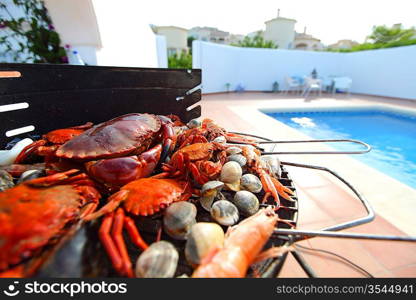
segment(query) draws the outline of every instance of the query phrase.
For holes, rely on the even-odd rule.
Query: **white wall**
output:
[[[416,46],[401,47],[367,51],[363,51],[345,54],[343,69],[345,74],[353,79],[353,85],[352,92],[359,93],[411,99],[416,99]]]
[[[150,21],[147,16],[140,1],[130,0],[110,1],[92,0],[102,43],[102,47],[97,52],[97,63],[100,65],[138,67],[158,67],[156,44],[156,37],[149,25]]]
[[[416,99],[416,46],[412,46],[350,53],[316,52],[310,51],[269,49],[241,48],[221,45],[199,41],[193,41],[193,68],[202,68],[202,89],[204,93],[221,92],[226,91],[226,82],[231,84],[230,90],[234,90],[238,84],[242,84],[246,90],[270,91],[274,82],[278,81],[281,90],[284,86],[284,76],[301,76],[310,74],[315,67],[319,76],[326,76],[330,75],[351,77],[353,81],[352,92],[412,99]]]
[[[239,58],[239,48],[194,40],[192,45],[193,67],[202,69],[202,89],[205,93],[226,91],[226,83],[231,83],[231,89],[235,89],[236,85],[240,82],[238,76],[238,69],[240,65]]]
[[[158,62],[158,67],[161,68],[168,68],[168,63],[167,48],[167,44],[166,37],[160,35],[156,35],[157,54]]]
[[[202,68],[202,78],[203,92],[208,93],[225,91],[227,81],[231,84],[230,90],[234,90],[239,83],[247,90],[271,90],[275,81],[279,83],[281,89],[284,85],[284,77],[296,75],[300,76],[310,74],[315,67],[319,74],[323,76],[337,74],[340,62],[339,58],[343,54],[337,53],[316,52],[293,50],[266,49],[250,48],[243,48],[221,45],[198,41],[193,41],[193,68]]]

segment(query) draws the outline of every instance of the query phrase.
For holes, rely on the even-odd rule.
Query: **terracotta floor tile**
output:
[[[415,278],[416,276],[416,264],[408,266],[407,266],[391,270],[390,271],[394,276],[395,277],[402,277]]]
[[[296,183],[303,188],[307,188],[324,186],[328,184],[328,180],[324,177],[320,175],[315,171],[304,169],[297,168],[288,166],[287,168],[293,180],[294,179],[296,178]]]
[[[377,273],[371,274],[376,278],[389,278],[398,277],[396,276],[390,271],[382,270],[384,271],[375,272]]]
[[[331,216],[329,215],[312,200],[308,198],[306,194],[299,192],[298,195],[299,199],[303,200],[298,202],[299,210],[298,209],[299,215],[299,224],[305,225],[310,223],[321,222],[328,222],[333,225],[335,222]]]
[[[394,225],[387,221],[382,217],[376,214],[374,221],[371,222],[364,225],[359,226],[354,229],[356,231],[360,231],[377,234],[396,235],[405,235],[404,233],[394,226]],[[415,251],[416,249],[416,244],[415,246]]]
[[[386,269],[378,262],[378,259],[370,254],[362,248],[360,241],[352,240],[328,238],[313,238],[300,244],[312,248],[327,250],[348,259],[363,268],[370,273],[375,273]],[[304,251],[306,259],[311,265],[315,267],[319,276],[326,277],[337,276],[346,277],[350,276],[359,277],[364,277],[365,275],[338,258],[324,253],[311,251]]]
[[[387,269],[397,268],[416,263],[416,247],[415,243],[405,242],[383,241],[362,240],[361,243],[362,247],[369,253],[378,259],[381,264]],[[405,234],[389,223],[383,218],[377,215],[373,222],[348,230],[354,232],[385,235],[395,235],[404,236]]]
[[[307,275],[299,265],[292,255],[290,254],[289,253],[280,272],[278,276],[280,278],[303,278],[307,277]]]

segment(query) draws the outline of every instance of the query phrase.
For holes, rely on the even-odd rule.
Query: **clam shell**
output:
[[[256,176],[252,174],[245,174],[241,177],[240,181],[241,187],[248,191],[255,193],[259,193],[262,189],[262,184],[260,179]]]
[[[135,271],[136,277],[145,278],[172,278],[175,274],[178,262],[179,256],[178,252],[172,244],[168,242],[164,241],[160,241],[150,245],[150,247],[143,252],[138,258],[136,264]]]
[[[206,211],[210,211],[210,210],[215,199],[215,196],[206,196],[208,197],[203,197],[199,198],[199,201],[201,205]]]
[[[240,154],[242,151],[243,150],[239,147],[231,146],[232,147],[228,147],[226,150],[227,155],[229,155]]]
[[[270,172],[279,178],[281,177],[281,172],[280,161],[276,155],[263,155],[265,156],[261,156],[261,161],[265,163],[265,165],[269,170]]]
[[[215,198],[224,186],[224,183],[220,181],[209,181],[203,185],[201,191],[202,196],[199,200],[201,204],[201,205],[205,210],[210,211],[213,202]]]
[[[197,119],[193,119],[191,120],[186,124],[188,127],[189,128],[196,128],[201,126],[201,121]]]
[[[6,171],[2,170],[0,170],[0,192],[4,191],[10,188],[14,187],[13,177]]]
[[[257,197],[252,193],[248,191],[240,191],[235,194],[233,201],[232,201],[238,209],[240,213],[246,216],[250,216],[256,213],[259,209],[259,201]]]
[[[220,200],[218,201],[217,201],[212,205],[210,213],[211,213],[211,217],[217,222],[222,225],[229,226],[233,225],[237,223],[239,219],[239,213],[237,208],[234,204],[229,201],[225,200]]]
[[[224,233],[222,228],[216,223],[201,222],[193,225],[189,234],[185,247],[185,256],[188,263],[195,268],[199,265],[202,259],[212,250],[218,247],[222,247],[224,240]]]
[[[242,169],[238,162],[233,161],[229,161],[223,165],[220,176],[220,181],[224,182],[228,188],[232,190],[237,191],[239,190],[240,183],[240,179],[242,175]]]
[[[46,176],[46,174],[44,170],[29,170],[25,172],[20,176],[20,177],[17,183],[19,184],[25,181],[29,180]]]
[[[163,220],[164,229],[167,234],[173,238],[182,240],[186,239],[188,233],[192,225],[196,223],[196,219],[197,210],[195,205],[189,202],[182,201],[174,203],[167,208],[164,215]]]
[[[208,181],[202,186],[201,191],[202,195],[204,196],[208,196],[214,194],[216,195],[224,186],[224,183],[220,181]]]
[[[213,142],[222,143],[226,143],[226,138],[223,136],[220,136],[216,137],[213,141]]]
[[[247,160],[243,155],[239,154],[235,154],[231,155],[227,157],[227,161],[234,161],[238,163],[239,163],[240,166],[243,167],[246,165],[247,161]]]

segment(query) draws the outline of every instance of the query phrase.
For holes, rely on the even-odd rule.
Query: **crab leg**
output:
[[[133,277],[132,267],[131,263],[123,237],[122,233],[124,221],[125,216],[122,208],[118,208],[115,214],[114,221],[111,234],[115,243],[117,247],[123,263],[124,274],[125,274],[129,277]]]
[[[15,164],[19,164],[23,162],[28,156],[36,151],[40,146],[44,146],[47,142],[47,141],[42,139],[34,142],[30,144],[23,149],[22,150],[16,158],[14,162]]]
[[[114,242],[111,237],[110,232],[112,225],[114,217],[114,213],[112,211],[110,214],[106,215],[100,227],[99,232],[99,237],[107,253],[110,258],[112,264],[116,271],[123,274],[123,261]]]
[[[126,229],[133,243],[137,246],[143,250],[147,249],[148,248],[148,244],[143,240],[132,218],[125,216],[124,219],[124,226]]]
[[[81,172],[77,169],[73,169],[65,172],[59,173],[58,173],[44,177],[34,179],[30,181],[30,185],[35,186],[45,186],[43,187],[51,186],[58,183],[62,183],[64,181],[69,179],[71,175]]]
[[[163,144],[163,148],[161,156],[161,161],[163,162],[173,149],[175,142],[174,143],[175,138],[175,134],[173,128],[170,124],[163,124],[162,127]]]
[[[121,202],[125,200],[128,195],[129,192],[125,190],[120,190],[120,191],[114,194],[108,199],[108,203],[106,204],[97,211],[85,217],[84,220],[89,221],[93,220],[100,217],[104,215],[112,212],[119,206]]]

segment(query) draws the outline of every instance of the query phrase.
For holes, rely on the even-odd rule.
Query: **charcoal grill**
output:
[[[35,137],[58,128],[63,128],[87,122],[99,123],[117,116],[133,112],[144,112],[156,114],[175,114],[185,121],[201,116],[201,108],[198,104],[201,98],[201,70],[110,67],[36,64],[0,64],[0,132],[4,135],[0,139],[0,149],[3,149],[16,138]],[[293,201],[280,199],[283,207],[279,210],[279,217],[294,225],[291,229],[286,223],[279,223],[267,246],[276,246],[289,245],[304,238],[316,236],[331,236],[336,231],[369,222],[374,218],[374,213],[367,201],[346,181],[330,170],[324,168],[283,162],[281,183],[294,191]],[[357,196],[364,206],[368,213],[366,217],[313,232],[296,230],[298,214],[298,200],[295,187],[284,165],[311,168],[330,172],[347,185]],[[97,239],[97,224],[77,224],[70,228],[70,233],[44,251],[45,262],[36,274],[43,277],[66,277],[115,276],[107,258]],[[286,258],[287,253],[281,256],[256,265],[254,274],[264,277],[272,277],[277,276]],[[145,238],[151,241],[154,237],[160,221],[157,215],[153,218],[143,218],[139,220]],[[294,252],[294,256],[309,275],[314,274],[298,253]],[[190,269],[181,257],[177,274],[190,273]],[[289,141],[271,141],[267,138],[257,137],[265,143],[286,143]],[[401,239],[398,237],[372,236],[378,238]],[[270,154],[294,154],[290,152],[270,152]],[[183,243],[172,241],[179,248],[183,247]],[[344,233],[336,233],[338,237],[349,237]],[[354,152],[354,154],[368,152],[368,149]],[[369,235],[360,235],[361,238],[370,238]],[[20,133],[16,135],[15,129],[20,129]],[[316,142],[314,141],[290,141],[294,142]],[[202,220],[208,216],[201,215]],[[19,105],[13,108],[14,103]]]

